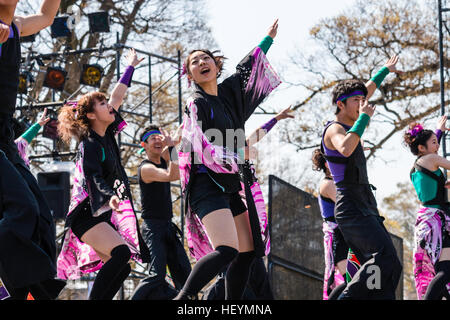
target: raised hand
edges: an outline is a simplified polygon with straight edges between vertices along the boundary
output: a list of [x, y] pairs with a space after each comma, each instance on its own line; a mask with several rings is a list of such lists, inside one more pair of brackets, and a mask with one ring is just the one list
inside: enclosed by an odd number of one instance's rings
[[386, 62], [384, 66], [388, 68], [390, 72], [393, 72], [399, 74], [403, 74], [404, 72], [397, 69], [396, 67], [397, 61], [398, 63], [399, 57], [396, 55], [394, 55]]
[[128, 61], [128, 64], [134, 67], [135, 67], [145, 59], [145, 57], [138, 59], [137, 54], [135, 50], [136, 49], [131, 48], [128, 52], [126, 57]]
[[182, 136], [183, 124], [180, 124], [180, 125], [177, 129], [175, 133], [172, 137], [173, 142], [174, 140], [175, 145], [179, 144], [181, 141]]
[[445, 114], [444, 116], [442, 116], [439, 120], [437, 124], [437, 129], [438, 129], [444, 132], [445, 131], [449, 131], [450, 129], [446, 127], [447, 117]]
[[45, 116], [47, 115], [47, 108], [45, 108], [43, 113], [38, 121], [39, 125], [42, 127], [50, 120], [50, 117]]
[[161, 128], [162, 138], [162, 142], [164, 146], [171, 147], [175, 145], [175, 143], [170, 135], [166, 130], [162, 129]]
[[269, 29], [268, 31], [268, 35], [273, 39], [276, 37], [278, 28], [278, 17], [273, 24]]
[[372, 117], [375, 111], [376, 107], [376, 106], [368, 104], [368, 100], [366, 99], [361, 99], [360, 102], [360, 107], [359, 109], [360, 113], [364, 113]]
[[290, 105], [289, 107], [283, 110], [279, 113], [276, 116], [277, 121], [288, 118], [294, 118], [294, 116], [289, 113], [294, 111], [292, 110]]

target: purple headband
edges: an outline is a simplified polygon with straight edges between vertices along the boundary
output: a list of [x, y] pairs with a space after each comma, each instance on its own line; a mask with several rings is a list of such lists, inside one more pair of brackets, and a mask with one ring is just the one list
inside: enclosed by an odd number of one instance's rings
[[335, 101], [337, 102], [339, 101], [343, 101], [351, 97], [356, 96], [365, 96], [365, 94], [361, 91], [359, 89], [348, 94], [344, 94], [338, 97], [339, 98]]
[[417, 124], [413, 129], [408, 130], [408, 133], [412, 136], [410, 137], [415, 137], [424, 129], [422, 125], [421, 124]]

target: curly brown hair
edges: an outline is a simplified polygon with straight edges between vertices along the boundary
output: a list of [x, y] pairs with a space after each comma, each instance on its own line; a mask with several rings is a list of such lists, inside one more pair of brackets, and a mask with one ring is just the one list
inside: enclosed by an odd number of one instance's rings
[[94, 107], [96, 102], [101, 102], [107, 99], [104, 93], [95, 91], [84, 95], [75, 103], [67, 103], [59, 110], [58, 119], [58, 133], [63, 141], [68, 144], [69, 144], [72, 138], [75, 138], [78, 142], [87, 136], [90, 125], [91, 127], [90, 121], [87, 116], [87, 113], [94, 112]]
[[414, 155], [418, 155], [419, 154], [419, 150], [418, 149], [419, 145], [426, 146], [427, 141], [430, 139], [433, 134], [435, 134], [432, 130], [426, 129], [424, 129], [419, 132], [416, 135], [412, 136], [410, 130], [413, 130], [419, 123], [415, 122], [411, 122], [413, 123], [410, 123], [408, 129], [404, 132], [403, 139], [403, 144], [410, 148], [410, 150]]
[[318, 148], [313, 151], [312, 156], [313, 170], [318, 171], [322, 171], [326, 174], [330, 173], [329, 172], [327, 167], [326, 166], [326, 160], [323, 154], [322, 153], [320, 148]]

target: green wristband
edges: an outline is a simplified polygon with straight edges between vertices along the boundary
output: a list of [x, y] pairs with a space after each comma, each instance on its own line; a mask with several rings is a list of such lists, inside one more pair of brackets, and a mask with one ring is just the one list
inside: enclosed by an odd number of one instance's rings
[[269, 36], [267, 35], [260, 43], [258, 46], [264, 53], [264, 54], [268, 54], [267, 53], [273, 42], [273, 39]]
[[358, 118], [354, 125], [352, 127], [348, 132], [348, 133], [352, 132], [355, 133], [361, 138], [366, 127], [370, 119], [370, 117], [369, 115], [365, 113], [361, 113]]
[[388, 68], [385, 66], [378, 71], [376, 75], [371, 78], [371, 82], [372, 80], [376, 85], [378, 89], [385, 78], [390, 72]]
[[41, 126], [39, 123], [35, 123], [24, 133], [23, 133], [21, 137], [27, 141], [29, 144], [35, 138], [41, 128]]

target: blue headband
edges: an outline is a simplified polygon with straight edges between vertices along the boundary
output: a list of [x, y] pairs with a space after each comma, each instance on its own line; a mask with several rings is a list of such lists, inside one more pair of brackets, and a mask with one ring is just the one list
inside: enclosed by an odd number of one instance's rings
[[158, 130], [152, 130], [148, 132], [143, 136], [142, 141], [143, 142], [147, 142], [145, 141], [149, 138], [148, 137], [154, 134], [160, 134], [162, 133]]
[[[147, 142], [145, 141], [149, 138], [148, 137], [154, 134], [160, 134], [162, 133], [158, 130], [152, 130], [148, 132], [142, 137], [142, 142]], [[139, 154], [143, 154], [145, 152], [145, 148], [141, 148], [138, 152]]]
[[343, 101], [351, 97], [356, 96], [365, 96], [365, 95], [362, 91], [356, 90], [358, 91], [353, 91], [352, 93], [348, 94], [344, 94], [338, 97], [338, 100], [337, 98], [336, 102], [341, 101]]

